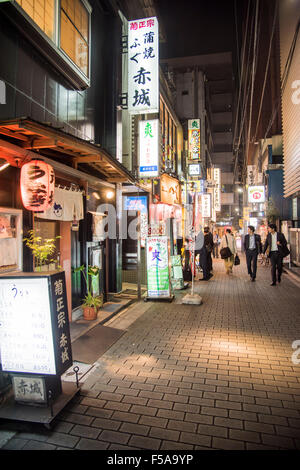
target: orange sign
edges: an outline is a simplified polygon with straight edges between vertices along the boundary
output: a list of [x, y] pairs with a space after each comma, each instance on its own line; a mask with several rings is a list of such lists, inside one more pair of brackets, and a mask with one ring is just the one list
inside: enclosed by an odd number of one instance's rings
[[161, 189], [161, 202], [168, 204], [181, 204], [181, 189], [179, 181], [174, 178], [170, 177], [169, 175], [163, 174], [161, 177], [160, 181]]

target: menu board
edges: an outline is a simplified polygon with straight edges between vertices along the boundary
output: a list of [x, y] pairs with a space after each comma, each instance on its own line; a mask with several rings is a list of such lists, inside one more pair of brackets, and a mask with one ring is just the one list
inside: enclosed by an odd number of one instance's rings
[[168, 241], [168, 237], [147, 237], [147, 281], [148, 297], [170, 297], [170, 285], [169, 264]]
[[53, 375], [61, 374], [72, 365], [72, 359], [65, 286], [64, 272], [60, 272], [50, 276], [26, 276], [26, 274], [14, 277], [10, 276], [0, 278], [0, 359], [3, 371]]

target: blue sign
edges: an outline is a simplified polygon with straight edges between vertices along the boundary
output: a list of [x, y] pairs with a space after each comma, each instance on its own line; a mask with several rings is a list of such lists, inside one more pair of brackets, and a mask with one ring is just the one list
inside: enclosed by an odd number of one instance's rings
[[147, 213], [147, 206], [148, 208], [147, 201], [147, 196], [125, 196], [124, 205], [124, 209], [126, 210], [135, 211], [139, 211], [142, 213]]

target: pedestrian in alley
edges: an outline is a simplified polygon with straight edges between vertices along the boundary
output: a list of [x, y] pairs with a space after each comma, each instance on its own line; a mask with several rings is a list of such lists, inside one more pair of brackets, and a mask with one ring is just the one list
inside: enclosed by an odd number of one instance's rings
[[232, 233], [231, 234], [231, 229], [227, 228], [226, 231], [221, 240], [220, 247], [220, 255], [223, 248], [229, 248], [231, 255], [228, 257], [224, 258], [224, 263], [227, 276], [228, 275], [232, 273], [232, 269], [234, 264], [234, 259], [237, 252], [236, 243], [235, 239]]
[[200, 266], [203, 272], [203, 278], [198, 280], [201, 281], [208, 281], [213, 275], [210, 273], [208, 261], [208, 254], [207, 249], [205, 243], [205, 237], [201, 231], [199, 231], [195, 238], [195, 258], [198, 254], [199, 255], [200, 261]]
[[245, 237], [244, 242], [244, 248], [246, 255], [248, 273], [252, 282], [256, 281], [257, 266], [257, 262], [258, 254], [262, 253], [262, 247], [261, 238], [259, 234], [255, 234], [255, 228], [249, 224], [248, 229], [248, 233]]
[[216, 232], [218, 231], [214, 231], [213, 236], [213, 257], [215, 258], [219, 258], [218, 247], [219, 249], [219, 242], [220, 242], [218, 233]]
[[211, 273], [212, 269], [212, 253], [214, 244], [213, 240], [213, 236], [209, 229], [209, 227], [204, 227], [204, 243], [206, 248], [207, 254], [207, 263], [209, 272]]
[[265, 243], [263, 251], [264, 255], [268, 248], [269, 250], [269, 256], [271, 263], [271, 269], [272, 281], [271, 286], [276, 286], [276, 281], [280, 284], [282, 275], [283, 265], [283, 258], [289, 254], [289, 251], [287, 247], [287, 242], [285, 237], [283, 233], [278, 233], [277, 228], [275, 224], [269, 224], [268, 229], [268, 234]]

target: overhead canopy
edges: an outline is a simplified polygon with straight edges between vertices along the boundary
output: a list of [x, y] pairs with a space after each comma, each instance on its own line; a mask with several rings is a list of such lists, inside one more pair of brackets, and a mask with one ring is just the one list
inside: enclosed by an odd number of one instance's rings
[[[48, 157], [70, 165], [74, 168], [89, 172], [89, 171], [96, 176], [96, 172], [103, 176], [108, 182], [116, 183], [121, 182], [133, 182], [133, 177], [127, 169], [107, 152], [99, 146], [56, 129], [49, 125], [39, 123], [27, 118], [21, 118], [13, 120], [5, 121], [0, 122], [0, 138], [5, 136], [8, 141], [17, 145], [24, 150], [36, 151], [42, 156]], [[14, 164], [12, 156], [8, 154], [7, 157], [11, 159], [11, 164]], [[5, 153], [5, 149], [1, 146], [1, 152]]]

